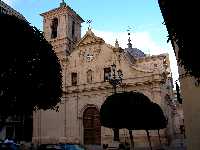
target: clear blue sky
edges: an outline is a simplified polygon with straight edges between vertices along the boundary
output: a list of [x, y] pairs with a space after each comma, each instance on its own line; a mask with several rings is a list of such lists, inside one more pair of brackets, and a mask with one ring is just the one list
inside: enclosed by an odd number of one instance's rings
[[[137, 33], [138, 37], [144, 37], [138, 42], [141, 44], [136, 44], [140, 49], [141, 47], [144, 52], [151, 51], [152, 54], [166, 53], [166, 52], [170, 54], [171, 67], [174, 79], [175, 81], [178, 77], [176, 62], [173, 50], [170, 44], [171, 43], [167, 43], [167, 34], [166, 27], [162, 24], [163, 18], [159, 8], [157, 0], [65, 0], [66, 3], [81, 16], [84, 20], [91, 19], [93, 20], [92, 27], [94, 30], [101, 31], [104, 39], [105, 32], [109, 32], [118, 33], [113, 35], [120, 36], [119, 32], [126, 32], [128, 26], [132, 27], [131, 33]], [[9, 3], [12, 7], [25, 16], [30, 23], [38, 28], [42, 31], [42, 17], [38, 14], [40, 14], [54, 8], [59, 7], [60, 0], [2, 0], [5, 2]], [[82, 25], [82, 30], [86, 30], [88, 25], [84, 22]], [[115, 38], [120, 38], [118, 37], [112, 37]], [[127, 39], [123, 39], [127, 41]]]
[[[158, 4], [157, 0], [65, 0], [67, 4], [77, 12], [84, 20], [90, 19], [94, 20], [92, 25], [96, 30], [111, 31], [126, 31], [128, 25], [129, 26], [134, 27], [133, 32], [137, 30], [138, 31], [148, 30], [155, 41], [160, 44], [166, 43], [166, 37], [167, 35], [165, 26], [162, 24], [163, 20]], [[60, 0], [10, 0], [13, 7], [24, 15], [31, 24], [37, 27], [42, 30], [42, 18], [39, 14], [59, 6]], [[5, 1], [10, 1], [8, 0], [2, 0]]]

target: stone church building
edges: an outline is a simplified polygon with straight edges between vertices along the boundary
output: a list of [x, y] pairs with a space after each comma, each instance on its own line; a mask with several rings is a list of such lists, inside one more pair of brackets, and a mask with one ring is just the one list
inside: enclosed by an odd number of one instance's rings
[[[51, 110], [34, 112], [33, 117], [33, 137], [32, 139], [34, 143], [69, 143], [92, 144], [108, 144], [113, 142], [113, 131], [100, 125], [99, 113], [101, 106], [108, 96], [113, 94], [113, 87], [108, 81], [108, 76], [111, 71], [111, 65], [116, 64], [116, 70], [122, 71], [123, 75], [122, 84], [117, 87], [117, 92], [130, 91], [138, 91], [149, 97], [152, 101], [160, 105], [168, 119], [168, 128], [162, 131], [162, 136], [173, 134], [173, 122], [171, 108], [167, 104], [172, 98], [172, 79], [170, 75], [170, 67], [168, 54], [163, 54], [151, 56], [144, 54], [141, 50], [132, 47], [130, 36], [127, 42], [128, 44], [127, 48], [123, 49], [120, 47], [117, 40], [114, 46], [108, 44], [101, 38], [96, 36], [90, 27], [83, 37], [81, 37], [81, 25], [84, 21], [77, 13], [63, 2], [62, 2], [59, 7], [41, 14], [43, 18], [43, 27], [45, 38], [52, 44], [55, 51], [60, 60], [63, 71], [63, 94], [61, 104], [60, 102], [58, 111]], [[146, 136], [144, 131], [134, 131], [135, 141], [142, 141]], [[128, 141], [128, 135], [127, 131], [122, 129], [120, 132], [120, 142]], [[150, 136], [158, 138], [156, 133], [152, 131]]]

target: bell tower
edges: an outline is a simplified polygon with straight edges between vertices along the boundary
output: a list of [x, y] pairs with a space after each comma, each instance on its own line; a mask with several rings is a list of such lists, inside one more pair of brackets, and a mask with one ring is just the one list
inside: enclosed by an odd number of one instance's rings
[[70, 54], [75, 44], [81, 37], [81, 23], [85, 21], [72, 9], [62, 0], [59, 7], [46, 12], [40, 14], [43, 18], [43, 27], [44, 35], [47, 41], [49, 41], [52, 45], [56, 53], [60, 60], [64, 57]]

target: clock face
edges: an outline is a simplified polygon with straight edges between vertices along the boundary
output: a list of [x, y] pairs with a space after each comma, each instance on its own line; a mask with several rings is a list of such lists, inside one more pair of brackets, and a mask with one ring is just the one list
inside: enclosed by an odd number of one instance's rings
[[86, 58], [88, 61], [92, 61], [94, 57], [93, 54], [88, 54], [87, 53]]
[[86, 52], [85, 55], [85, 59], [88, 61], [92, 61], [94, 59], [94, 55], [90, 52]]

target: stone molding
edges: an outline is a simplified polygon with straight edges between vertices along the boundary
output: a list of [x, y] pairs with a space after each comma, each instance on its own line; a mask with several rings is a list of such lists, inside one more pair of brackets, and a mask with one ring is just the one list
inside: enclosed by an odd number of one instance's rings
[[[82, 84], [74, 86], [67, 86], [64, 88], [67, 90], [63, 92], [67, 94], [78, 93], [87, 92], [103, 90], [110, 89], [114, 88], [107, 82], [95, 82], [97, 83], [86, 84]], [[162, 77], [161, 74], [156, 74], [149, 76], [139, 77], [133, 78], [123, 79], [123, 84], [124, 84], [122, 88], [133, 86], [142, 86], [149, 85], [157, 83], [162, 83], [164, 82]]]

